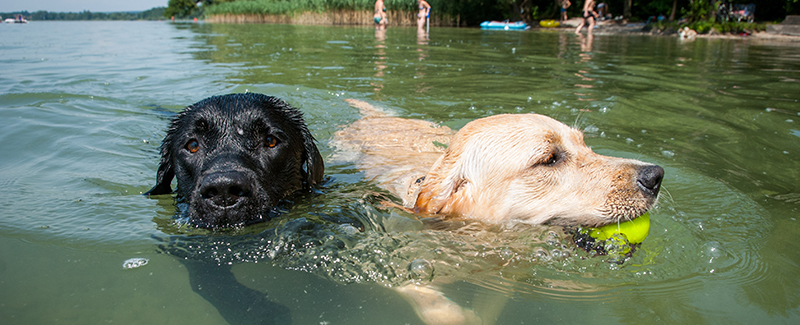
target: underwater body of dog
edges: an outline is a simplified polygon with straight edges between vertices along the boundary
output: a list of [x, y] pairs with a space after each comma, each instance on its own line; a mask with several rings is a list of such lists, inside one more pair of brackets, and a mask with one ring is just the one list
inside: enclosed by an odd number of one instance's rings
[[[661, 167], [635, 160], [598, 155], [585, 145], [581, 132], [551, 118], [535, 114], [495, 115], [470, 122], [456, 133], [446, 127], [423, 121], [391, 117], [367, 103], [350, 99], [349, 104], [360, 109], [362, 118], [336, 133], [334, 143], [364, 171], [365, 176], [403, 200], [404, 208], [419, 215], [439, 215], [445, 218], [475, 220], [491, 225], [510, 225], [517, 224], [597, 227], [635, 219], [651, 209], [656, 203], [664, 172]], [[422, 320], [429, 324], [487, 323], [497, 314], [501, 299], [495, 299], [489, 315], [481, 315], [460, 306], [444, 296], [438, 289], [435, 280], [427, 283], [412, 283], [396, 287], [397, 291], [406, 297]]]

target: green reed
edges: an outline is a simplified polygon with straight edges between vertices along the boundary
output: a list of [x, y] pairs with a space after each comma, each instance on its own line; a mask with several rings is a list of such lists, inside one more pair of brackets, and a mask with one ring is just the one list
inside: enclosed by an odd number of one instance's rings
[[[205, 15], [236, 14], [291, 14], [301, 12], [323, 12], [329, 10], [370, 10], [374, 8], [375, 0], [261, 0], [253, 0], [251, 1], [238, 1], [219, 3], [208, 6], [205, 10]], [[410, 0], [384, 0], [385, 6], [390, 10], [399, 10], [410, 11], [416, 8], [416, 1]]]

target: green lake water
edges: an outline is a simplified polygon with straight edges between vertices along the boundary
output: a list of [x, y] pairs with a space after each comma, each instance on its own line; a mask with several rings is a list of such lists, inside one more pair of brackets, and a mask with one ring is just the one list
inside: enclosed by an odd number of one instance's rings
[[[158, 245], [200, 237], [171, 223], [176, 210], [170, 197], [150, 198], [140, 195], [154, 184], [160, 143], [170, 118], [184, 107], [208, 96], [247, 91], [276, 95], [302, 110], [326, 161], [328, 180], [315, 196], [303, 199], [279, 220], [231, 234], [208, 234], [203, 257], [231, 265], [238, 282], [289, 308], [294, 324], [420, 324], [410, 306], [389, 287], [405, 281], [410, 262], [423, 258], [434, 265], [433, 276], [449, 279], [441, 291], [464, 306], [480, 309], [481, 297], [509, 297], [496, 324], [569, 323], [615, 323], [738, 324], [800, 322], [800, 163], [800, 41], [779, 41], [756, 38], [679, 40], [673, 37], [595, 35], [591, 40], [568, 32], [546, 31], [513, 32], [434, 28], [429, 36], [399, 27], [378, 35], [370, 28], [267, 25], [174, 24], [163, 22], [34, 22], [0, 26], [0, 247], [0, 318], [3, 324], [225, 324], [214, 306], [192, 291], [187, 270], [175, 255], [165, 254]], [[452, 232], [414, 231], [402, 214], [375, 208], [381, 194], [331, 144], [332, 133], [359, 117], [344, 98], [361, 99], [402, 116], [433, 121], [457, 129], [473, 119], [501, 113], [541, 113], [581, 129], [594, 152], [658, 163], [666, 172], [658, 207], [651, 212], [651, 235], [622, 266], [578, 250], [557, 227], [518, 227], [475, 236]], [[320, 221], [331, 233], [351, 241], [336, 252], [308, 245], [290, 233], [293, 221], [354, 218], [372, 225], [370, 233], [344, 235]], [[150, 259], [148, 265], [126, 270], [122, 262], [135, 257]]]

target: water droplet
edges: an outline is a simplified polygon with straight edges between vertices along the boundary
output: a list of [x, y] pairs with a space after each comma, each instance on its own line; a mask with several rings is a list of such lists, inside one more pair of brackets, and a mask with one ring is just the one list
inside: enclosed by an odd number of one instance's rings
[[423, 280], [430, 280], [433, 276], [434, 267], [431, 263], [424, 259], [414, 259], [409, 265], [409, 270], [413, 278]]
[[703, 255], [707, 257], [714, 258], [722, 257], [726, 255], [722, 247], [721, 243], [714, 241], [710, 241], [705, 243], [702, 247], [702, 251]]

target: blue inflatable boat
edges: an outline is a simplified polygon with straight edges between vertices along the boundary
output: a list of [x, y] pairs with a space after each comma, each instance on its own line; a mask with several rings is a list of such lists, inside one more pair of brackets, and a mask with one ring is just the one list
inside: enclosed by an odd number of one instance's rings
[[527, 24], [521, 21], [516, 22], [500, 21], [485, 21], [480, 24], [481, 29], [494, 30], [526, 30], [530, 28]]

